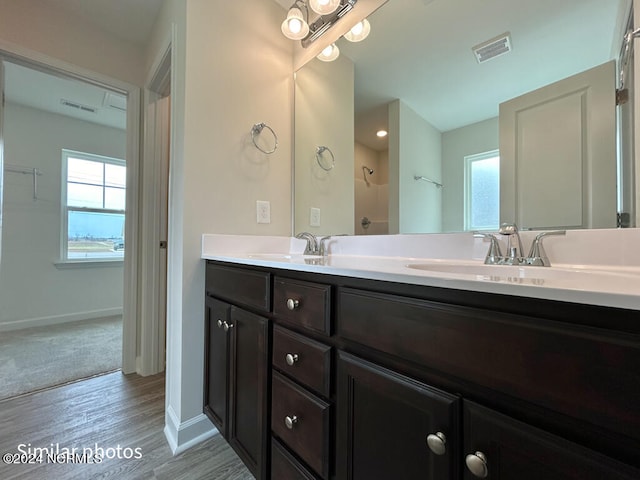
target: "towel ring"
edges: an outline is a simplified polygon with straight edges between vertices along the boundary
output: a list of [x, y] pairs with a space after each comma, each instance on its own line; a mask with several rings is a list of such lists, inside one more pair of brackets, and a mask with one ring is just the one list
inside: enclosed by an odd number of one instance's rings
[[[316, 160], [319, 165], [323, 170], [328, 171], [334, 168], [335, 164], [335, 158], [333, 153], [328, 147], [324, 146], [318, 146], [316, 150], [316, 155], [315, 153]], [[328, 151], [331, 157], [331, 166], [327, 167], [323, 165], [322, 158], [325, 151]]]
[[[255, 123], [251, 129], [251, 135], [253, 143], [256, 148], [262, 152], [266, 154], [271, 154], [275, 152], [278, 146], [278, 142], [277, 135], [271, 127], [264, 123]], [[265, 127], [270, 131], [274, 138], [274, 147], [270, 150], [266, 150], [262, 148], [257, 144], [256, 139], [256, 135], [258, 135], [262, 132]]]

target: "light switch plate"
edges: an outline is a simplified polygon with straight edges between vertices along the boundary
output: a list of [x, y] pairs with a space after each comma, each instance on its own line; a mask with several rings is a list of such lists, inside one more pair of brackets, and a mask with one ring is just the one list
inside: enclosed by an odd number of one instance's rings
[[270, 201], [262, 201], [258, 200], [256, 203], [257, 213], [257, 224], [270, 224]]
[[310, 226], [315, 227], [320, 227], [321, 225], [321, 216], [320, 218], [321, 213], [320, 209], [312, 207], [311, 209], [310, 207]]

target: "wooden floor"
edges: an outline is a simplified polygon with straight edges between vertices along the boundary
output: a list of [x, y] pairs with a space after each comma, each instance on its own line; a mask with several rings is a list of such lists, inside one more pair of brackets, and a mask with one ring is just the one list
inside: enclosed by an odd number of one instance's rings
[[[148, 377], [126, 376], [116, 372], [79, 382], [0, 402], [0, 453], [4, 455], [0, 467], [0, 480], [17, 479], [95, 479], [106, 478], [129, 479], [180, 479], [247, 480], [253, 477], [220, 435], [208, 440], [174, 458], [163, 433], [165, 409], [164, 390], [164, 374]], [[61, 454], [75, 446], [81, 456], [83, 448], [100, 452], [95, 447], [102, 448], [104, 456], [138, 456], [135, 449], [140, 448], [141, 458], [104, 459], [101, 463], [80, 463], [54, 464], [42, 454], [42, 463], [20, 464], [6, 464], [7, 460], [15, 460], [16, 455], [5, 455], [20, 453], [20, 444], [23, 452], [29, 453], [29, 448], [47, 448], [55, 453], [56, 447]]]

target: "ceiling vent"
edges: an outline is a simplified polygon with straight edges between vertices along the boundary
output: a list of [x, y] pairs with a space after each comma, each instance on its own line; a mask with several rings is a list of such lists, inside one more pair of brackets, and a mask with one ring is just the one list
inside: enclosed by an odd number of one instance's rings
[[64, 106], [85, 112], [90, 113], [96, 114], [97, 112], [97, 108], [71, 101], [64, 99], [60, 99], [60, 103]]
[[103, 100], [103, 104], [105, 107], [115, 109], [123, 112], [127, 112], [126, 111], [127, 100], [125, 96], [111, 92], [106, 92]]
[[510, 33], [508, 32], [475, 46], [472, 49], [479, 64], [497, 57], [508, 53], [512, 50], [510, 37]]

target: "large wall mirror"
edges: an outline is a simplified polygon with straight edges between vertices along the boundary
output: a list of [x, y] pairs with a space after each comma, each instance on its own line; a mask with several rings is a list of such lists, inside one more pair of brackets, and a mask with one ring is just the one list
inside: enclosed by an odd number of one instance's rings
[[[436, 233], [495, 228], [502, 222], [517, 222], [523, 229], [635, 227], [635, 174], [633, 150], [621, 131], [633, 132], [633, 55], [629, 55], [629, 69], [624, 86], [630, 99], [617, 108], [616, 89], [620, 87], [621, 49], [631, 13], [631, 0], [541, 0], [536, 2], [503, 0], [389, 0], [370, 16], [371, 34], [359, 44], [339, 39], [340, 56], [333, 62], [310, 61], [295, 73], [294, 233], [308, 231], [318, 234]], [[493, 47], [507, 52], [490, 58]], [[322, 168], [323, 161], [332, 160], [332, 169]], [[389, 132], [385, 138], [375, 136], [380, 129]], [[473, 47], [494, 46], [477, 52]]]

